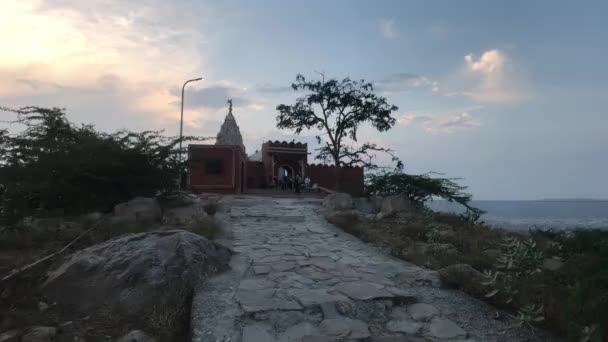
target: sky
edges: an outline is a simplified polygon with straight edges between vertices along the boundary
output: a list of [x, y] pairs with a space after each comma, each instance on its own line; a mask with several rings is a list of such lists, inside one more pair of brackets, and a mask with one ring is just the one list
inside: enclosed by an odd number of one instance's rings
[[215, 136], [226, 113], [228, 98], [234, 99], [234, 112], [250, 155], [267, 139], [296, 140], [314, 145], [314, 131], [294, 137], [291, 132], [276, 130], [276, 105], [293, 103], [298, 95], [289, 87], [299, 72], [309, 79], [332, 78], [364, 79], [373, 83], [377, 94], [399, 107], [395, 128], [381, 134], [366, 126], [359, 132], [359, 142], [369, 141], [396, 150], [408, 173], [440, 172], [451, 177], [460, 177], [476, 199], [608, 198], [608, 59], [608, 1], [472, 1], [381, 1], [336, 0], [332, 1], [242, 1], [0, 0], [0, 106], [17, 107], [31, 105], [65, 108], [71, 121], [93, 124], [102, 131], [163, 129], [171, 136], [179, 131], [181, 85], [188, 79], [204, 76], [204, 81], [190, 83], [185, 90], [184, 134]]

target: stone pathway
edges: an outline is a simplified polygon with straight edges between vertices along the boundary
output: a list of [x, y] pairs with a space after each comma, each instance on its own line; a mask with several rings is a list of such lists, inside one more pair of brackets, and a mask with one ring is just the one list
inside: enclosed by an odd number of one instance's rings
[[553, 340], [541, 332], [522, 328], [513, 328], [513, 321], [493, 308], [458, 291], [443, 289], [436, 273], [388, 256], [381, 251], [341, 231], [324, 220], [318, 200], [311, 199], [234, 196], [225, 199], [230, 208], [227, 219], [233, 230], [234, 238], [232, 248], [237, 253], [233, 259], [233, 270], [213, 279], [197, 292], [193, 303], [192, 334], [193, 341], [289, 342], [356, 341], [480, 341], [549, 341]]

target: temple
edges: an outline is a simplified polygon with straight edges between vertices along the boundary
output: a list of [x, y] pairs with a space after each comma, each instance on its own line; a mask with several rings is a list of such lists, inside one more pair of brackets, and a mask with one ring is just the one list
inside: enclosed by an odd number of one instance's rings
[[196, 193], [208, 192], [219, 193], [246, 193], [248, 189], [268, 188], [276, 185], [276, 181], [283, 177], [291, 178], [297, 175], [310, 178], [312, 184], [316, 184], [325, 189], [350, 193], [354, 195], [359, 195], [363, 193], [363, 169], [359, 167], [340, 167], [325, 165], [308, 164], [308, 147], [306, 143], [271, 141], [264, 142], [261, 148], [248, 157], [245, 148], [240, 131], [232, 110], [232, 101], [229, 100], [228, 112], [218, 134], [214, 145], [202, 144], [189, 144], [188, 149], [189, 171], [187, 180], [189, 189]]

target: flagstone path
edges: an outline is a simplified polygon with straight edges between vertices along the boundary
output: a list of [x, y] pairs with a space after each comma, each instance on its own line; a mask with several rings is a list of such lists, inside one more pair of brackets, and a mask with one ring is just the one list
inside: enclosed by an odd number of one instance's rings
[[229, 210], [225, 218], [233, 233], [232, 248], [235, 252], [232, 262], [232, 270], [212, 279], [198, 290], [193, 302], [192, 315], [192, 341], [288, 342], [357, 341], [395, 342], [400, 341], [420, 342], [425, 341], [552, 341], [543, 332], [525, 328], [515, 328], [513, 319], [488, 305], [458, 291], [442, 288], [437, 273], [394, 258], [327, 223], [322, 215], [319, 201], [315, 199], [235, 196], [224, 198]]

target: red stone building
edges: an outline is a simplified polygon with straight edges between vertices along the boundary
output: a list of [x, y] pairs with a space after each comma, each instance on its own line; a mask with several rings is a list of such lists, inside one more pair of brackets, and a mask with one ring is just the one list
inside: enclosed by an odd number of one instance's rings
[[188, 146], [189, 173], [188, 186], [195, 193], [207, 192], [222, 193], [244, 193], [249, 188], [268, 188], [283, 176], [292, 178], [296, 175], [311, 178], [311, 183], [333, 190], [359, 195], [364, 191], [363, 180], [364, 176], [363, 169], [358, 167], [348, 168], [323, 165], [308, 165], [308, 147], [305, 143], [270, 141], [263, 143], [261, 151], [257, 151], [247, 159], [240, 131], [232, 112], [232, 105], [229, 100], [230, 106], [229, 111], [217, 137], [216, 145], [208, 145], [192, 144]]

